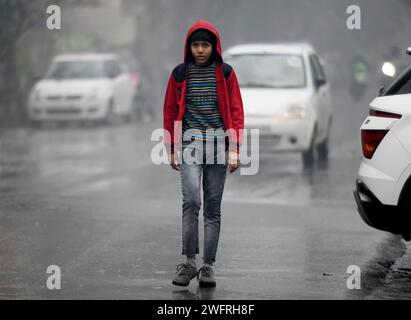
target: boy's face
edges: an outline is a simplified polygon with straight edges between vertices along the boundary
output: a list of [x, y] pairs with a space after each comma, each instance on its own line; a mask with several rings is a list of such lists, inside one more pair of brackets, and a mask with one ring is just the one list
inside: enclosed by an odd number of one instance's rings
[[195, 61], [196, 66], [197, 65], [203, 65], [207, 64], [210, 59], [212, 52], [212, 46], [210, 42], [206, 41], [193, 41], [191, 45], [191, 51]]

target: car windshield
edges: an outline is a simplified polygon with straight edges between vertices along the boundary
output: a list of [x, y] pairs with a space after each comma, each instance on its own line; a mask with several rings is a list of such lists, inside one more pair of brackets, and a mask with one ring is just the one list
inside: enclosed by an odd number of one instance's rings
[[233, 55], [225, 58], [226, 62], [233, 66], [237, 76], [240, 87], [274, 88], [301, 88], [306, 86], [306, 82], [304, 64], [302, 56], [298, 55], [284, 54], [240, 54], [238, 55]]
[[80, 79], [101, 78], [106, 77], [104, 70], [102, 61], [60, 61], [53, 63], [46, 74], [46, 78], [51, 79]]

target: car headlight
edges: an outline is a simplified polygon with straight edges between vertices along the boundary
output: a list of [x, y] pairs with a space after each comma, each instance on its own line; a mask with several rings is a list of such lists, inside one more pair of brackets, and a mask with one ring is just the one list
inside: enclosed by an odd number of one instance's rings
[[383, 74], [390, 77], [394, 77], [396, 73], [396, 68], [394, 64], [386, 61], [386, 62], [383, 63], [382, 68], [381, 70]]
[[305, 110], [302, 106], [294, 105], [292, 107], [291, 105], [283, 115], [283, 118], [288, 119], [303, 119], [305, 116], [306, 115]]

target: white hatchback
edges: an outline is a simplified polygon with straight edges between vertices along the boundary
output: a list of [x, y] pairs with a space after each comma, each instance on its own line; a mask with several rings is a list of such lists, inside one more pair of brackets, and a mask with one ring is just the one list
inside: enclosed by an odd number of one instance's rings
[[309, 44], [301, 43], [285, 43], [283, 44], [249, 44], [232, 47], [224, 52], [224, 61], [233, 66], [237, 75], [244, 104], [244, 120], [246, 129], [259, 129], [260, 147], [263, 151], [288, 151], [301, 152], [304, 165], [309, 166], [314, 163], [316, 150], [320, 159], [326, 159], [328, 155], [328, 145], [332, 116], [330, 106], [330, 89], [318, 56]]
[[29, 96], [28, 107], [28, 114], [31, 121], [36, 122], [48, 120], [112, 120], [114, 116], [121, 115], [129, 119], [133, 110], [133, 100], [136, 93], [134, 83], [126, 66], [116, 54], [71, 54], [55, 56], [44, 77], [35, 84]]
[[[361, 126], [362, 158], [354, 193], [360, 215], [367, 224], [375, 228], [397, 234], [401, 234], [405, 240], [410, 240], [411, 228], [411, 103], [411, 64], [399, 74], [399, 76], [370, 103], [369, 115]], [[411, 55], [411, 48], [406, 51]]]

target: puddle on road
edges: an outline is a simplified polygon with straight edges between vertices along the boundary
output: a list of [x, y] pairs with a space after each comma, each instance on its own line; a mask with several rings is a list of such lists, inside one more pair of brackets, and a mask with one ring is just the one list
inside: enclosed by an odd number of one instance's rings
[[17, 161], [4, 161], [0, 160], [0, 177], [5, 178], [13, 178], [18, 177], [25, 176], [29, 177], [37, 171], [37, 167], [35, 163], [33, 162]]
[[126, 191], [131, 189], [134, 182], [133, 178], [127, 177], [117, 177], [119, 178], [102, 179], [88, 183], [84, 183], [80, 186], [75, 186], [74, 188], [64, 191], [64, 195], [68, 195], [72, 196], [77, 195], [84, 195], [108, 190], [119, 189]]
[[225, 193], [224, 201], [233, 202], [269, 203], [283, 205], [291, 205], [303, 206], [310, 205], [321, 197], [326, 198], [319, 189], [319, 184], [323, 181], [327, 179], [327, 173], [315, 170], [311, 171], [306, 171], [302, 169], [298, 169], [297, 164], [289, 163], [284, 166], [278, 166], [274, 169], [265, 168], [259, 176], [253, 177], [249, 177], [247, 182], [243, 177], [238, 178], [243, 181], [228, 181], [227, 187]]
[[102, 160], [84, 161], [63, 160], [59, 161], [49, 161], [45, 164], [40, 166], [39, 170], [42, 175], [67, 174], [71, 176], [76, 175], [82, 176], [97, 175], [107, 173], [110, 171], [110, 164], [107, 160], [103, 159]]
[[243, 176], [236, 174], [232, 176], [228, 175], [225, 191], [224, 201], [232, 202], [261, 203], [282, 205], [305, 206], [317, 205], [322, 206], [329, 206], [331, 205], [342, 206], [352, 205], [354, 201], [352, 195], [353, 181], [355, 181], [355, 173], [358, 167], [357, 163], [359, 159], [334, 158], [330, 158], [329, 161], [316, 163], [313, 168], [303, 168], [299, 154], [261, 155], [259, 169], [256, 175], [247, 176]]

